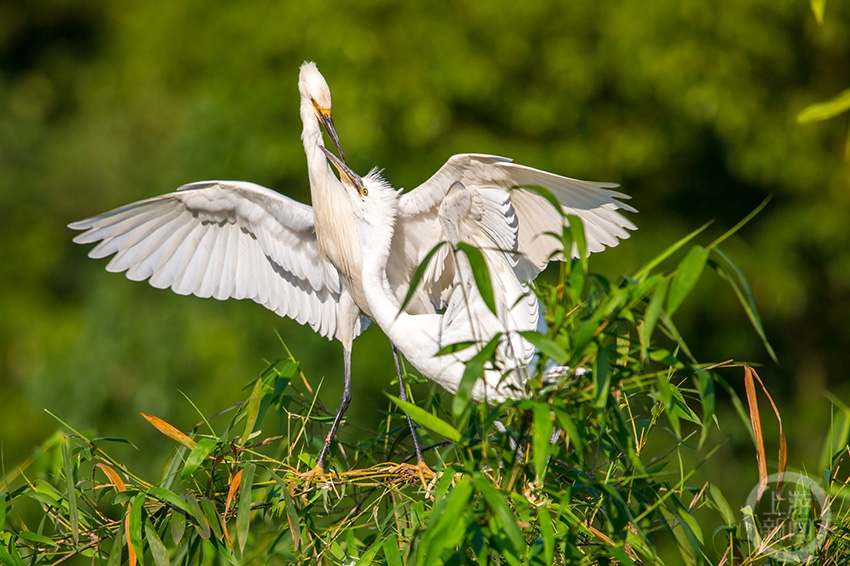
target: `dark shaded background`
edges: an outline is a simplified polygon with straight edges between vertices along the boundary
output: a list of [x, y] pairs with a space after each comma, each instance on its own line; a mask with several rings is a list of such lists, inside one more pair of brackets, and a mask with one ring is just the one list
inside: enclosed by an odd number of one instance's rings
[[[592, 260], [592, 268], [613, 278], [633, 271], [671, 242], [711, 219], [710, 237], [724, 232], [770, 195], [769, 207], [723, 248], [748, 276], [780, 365], [772, 364], [728, 286], [709, 273], [675, 318], [699, 360], [743, 359], [766, 364], [759, 372], [780, 401], [791, 443], [791, 465], [814, 467], [832, 414], [826, 391], [847, 400], [846, 358], [850, 345], [850, 229], [846, 117], [804, 126], [794, 120], [800, 110], [850, 87], [850, 6], [830, 1], [820, 28], [805, 1], [747, 0], [719, 3], [674, 0], [591, 2], [251, 2], [149, 1], [132, 7], [120, 1], [1, 0], [0, 4], [0, 251], [0, 439], [5, 467], [15, 465], [59, 425], [42, 411], [46, 407], [76, 427], [145, 444], [159, 435], [138, 416], [144, 410], [187, 429], [200, 419], [181, 391], [208, 415], [246, 396], [241, 390], [269, 361], [284, 355], [279, 333], [314, 384], [324, 378], [321, 399], [335, 408], [341, 387], [341, 348], [251, 302], [221, 302], [173, 295], [104, 271], [106, 262], [87, 259], [88, 247], [72, 245], [67, 223], [195, 181], [212, 178], [249, 180], [309, 202], [298, 110], [297, 73], [303, 60], [316, 60], [334, 92], [334, 117], [350, 162], [361, 173], [378, 164], [395, 186], [413, 188], [456, 152], [484, 152], [511, 156], [519, 162], [575, 177], [620, 182], [639, 210], [634, 238]], [[370, 427], [388, 406], [383, 391], [394, 391], [389, 345], [374, 327], [354, 344], [355, 391], [349, 421]], [[752, 447], [740, 435], [729, 450], [733, 457], [753, 461]], [[755, 476], [739, 477], [749, 490]]]

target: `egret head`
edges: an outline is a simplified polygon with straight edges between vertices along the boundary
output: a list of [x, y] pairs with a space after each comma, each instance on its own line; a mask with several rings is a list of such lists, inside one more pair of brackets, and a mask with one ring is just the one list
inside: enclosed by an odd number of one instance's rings
[[366, 176], [362, 178], [327, 149], [322, 148], [331, 164], [338, 170], [342, 183], [346, 188], [351, 202], [354, 215], [360, 225], [365, 224], [375, 227], [382, 226], [387, 226], [391, 229], [394, 224], [398, 209], [398, 201], [401, 191], [396, 191], [388, 182], [384, 180], [377, 169], [372, 169]]
[[326, 81], [314, 62], [304, 62], [300, 68], [299, 81], [299, 88], [302, 107], [312, 111], [325, 129], [343, 161], [345, 163], [345, 156], [337, 133], [334, 124], [331, 112], [331, 93]]

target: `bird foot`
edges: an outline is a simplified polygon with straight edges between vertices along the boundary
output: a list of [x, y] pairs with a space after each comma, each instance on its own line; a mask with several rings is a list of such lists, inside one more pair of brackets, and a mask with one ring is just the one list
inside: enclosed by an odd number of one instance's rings
[[330, 479], [322, 466], [317, 465], [312, 469], [306, 472], [298, 474], [298, 477], [303, 480], [307, 483], [310, 483], [314, 481], [322, 483], [327, 483]]
[[429, 491], [430, 482], [432, 482], [436, 475], [434, 471], [430, 469], [424, 460], [419, 460], [416, 465], [404, 463], [399, 464], [393, 468], [392, 473], [398, 476], [404, 481], [408, 483], [414, 483], [417, 477], [425, 490]]

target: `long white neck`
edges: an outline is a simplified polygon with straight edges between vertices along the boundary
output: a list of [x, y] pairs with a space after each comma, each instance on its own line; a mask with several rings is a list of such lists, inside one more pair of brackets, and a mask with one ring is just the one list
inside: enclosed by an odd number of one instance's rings
[[323, 134], [315, 109], [310, 101], [302, 98], [300, 110], [303, 127], [301, 136], [307, 161], [316, 234], [320, 252], [335, 266], [348, 286], [357, 307], [368, 316], [370, 316], [360, 281], [361, 267], [361, 255], [356, 226], [348, 197], [345, 188], [333, 173], [321, 148], [324, 146]]
[[[358, 223], [358, 237], [361, 249], [368, 249], [369, 253], [362, 260], [362, 270], [361, 275], [364, 294], [374, 319], [385, 331], [394, 328], [396, 323], [412, 324], [412, 316], [404, 312], [400, 312], [400, 303], [395, 294], [391, 292], [386, 272], [394, 230], [395, 220], [395, 215], [384, 214], [380, 219], [376, 217], [369, 223], [362, 222]], [[392, 336], [387, 335], [396, 343]]]
[[361, 248], [370, 250], [363, 258], [362, 269], [363, 291], [373, 318], [390, 340], [422, 374], [450, 391], [455, 391], [463, 372], [463, 365], [451, 356], [435, 356], [441, 347], [442, 314], [410, 314], [400, 310], [400, 302], [391, 288], [386, 273], [394, 229], [394, 217], [388, 208], [396, 205], [383, 202], [368, 210], [369, 220], [357, 222]]

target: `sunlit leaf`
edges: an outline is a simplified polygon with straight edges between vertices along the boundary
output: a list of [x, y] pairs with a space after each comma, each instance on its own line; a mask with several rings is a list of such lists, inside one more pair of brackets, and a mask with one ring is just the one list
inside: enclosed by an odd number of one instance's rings
[[824, 14], [825, 10], [826, 0], [810, 0], [810, 6], [813, 13], [819, 25], [823, 25]]
[[579, 216], [573, 215], [567, 215], [566, 218], [569, 223], [569, 229], [575, 249], [573, 251], [579, 259], [582, 266], [583, 272], [587, 272], [589, 267], [588, 262], [588, 257], [586, 233], [583, 221]]
[[191, 450], [187, 457], [183, 468], [181, 472], [181, 479], [185, 479], [191, 476], [217, 446], [214, 440], [207, 438], [201, 438]]
[[534, 407], [533, 413], [534, 417], [533, 449], [533, 462], [535, 473], [536, 481], [542, 482], [548, 461], [549, 455], [550, 441], [554, 428], [548, 405], [537, 403]]
[[411, 403], [402, 400], [392, 395], [386, 394], [390, 399], [412, 419], [419, 424], [448, 439], [456, 442], [461, 439], [461, 434], [451, 425], [447, 423], [435, 415]]
[[445, 549], [453, 548], [463, 535], [463, 529], [459, 528], [459, 521], [466, 509], [473, 490], [469, 477], [463, 476], [445, 498], [441, 499], [430, 515], [428, 527], [424, 534], [425, 539], [419, 549], [419, 558], [416, 562], [427, 565], [442, 563], [441, 556]]
[[240, 468], [236, 473], [231, 481], [229, 486], [228, 493], [225, 504], [225, 515], [228, 514], [235, 495], [238, 491], [240, 484], [243, 472]]
[[259, 378], [256, 382], [248, 401], [247, 405], [244, 430], [241, 438], [243, 443], [247, 443], [249, 438], [254, 430], [260, 410], [260, 405], [263, 395], [263, 379]]
[[487, 263], [481, 250], [476, 247], [464, 242], [459, 242], [456, 247], [465, 254], [470, 266], [476, 287], [485, 304], [493, 314], [497, 314], [493, 287]]
[[734, 512], [719, 488], [712, 483], [709, 486], [709, 494], [712, 500], [721, 514], [727, 526], [736, 526], [737, 520]]
[[158, 417], [144, 413], [141, 413], [143, 417], [162, 433], [173, 440], [185, 446], [191, 450], [196, 446], [196, 442], [187, 435], [179, 430], [177, 428]]
[[477, 380], [482, 376], [485, 366], [492, 358], [502, 338], [501, 334], [497, 333], [481, 350], [466, 363], [462, 377], [452, 403], [452, 412], [455, 417], [459, 417], [469, 404], [472, 398], [471, 392]]
[[673, 244], [669, 246], [660, 254], [655, 257], [646, 264], [634, 275], [634, 279], [639, 280], [646, 276], [658, 265], [684, 246], [708, 227], [711, 223], [707, 223], [693, 231]]
[[135, 564], [136, 560], [143, 556], [143, 540], [142, 531], [144, 504], [146, 495], [140, 492], [128, 505], [128, 512], [126, 522], [129, 558], [131, 566]]
[[825, 120], [832, 118], [847, 111], [850, 107], [850, 90], [849, 88], [827, 101], [810, 105], [800, 112], [797, 116], [798, 123], [806, 123]]
[[706, 264], [709, 255], [709, 251], [701, 246], [694, 246], [689, 251], [685, 257], [679, 264], [673, 277], [670, 283], [667, 299], [667, 312], [671, 317], [691, 291], [701, 275]]
[[121, 492], [125, 490], [126, 486], [124, 482], [118, 473], [111, 467], [103, 463], [97, 463], [96, 466], [101, 469], [104, 473], [109, 479], [111, 483], [117, 492]]
[[557, 342], [538, 332], [531, 331], [525, 332], [519, 332], [521, 336], [537, 348], [543, 354], [557, 364], [562, 365], [566, 363], [568, 358], [568, 354]]
[[829, 430], [823, 445], [819, 462], [819, 469], [824, 470], [830, 469], [834, 466], [833, 459], [836, 453], [844, 454], [847, 445], [850, 438], [850, 412], [845, 409], [837, 411], [833, 406], [832, 420]]

